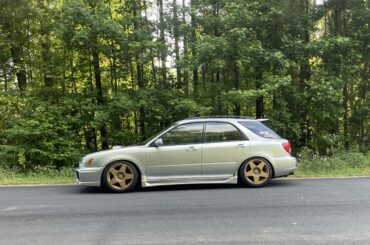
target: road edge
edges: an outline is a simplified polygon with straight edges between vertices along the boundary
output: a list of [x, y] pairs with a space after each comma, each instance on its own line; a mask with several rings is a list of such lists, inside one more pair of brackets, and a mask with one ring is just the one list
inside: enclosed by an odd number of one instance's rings
[[69, 183], [64, 183], [48, 184], [12, 184], [8, 185], [0, 184], [0, 188], [9, 187], [44, 187], [61, 186], [73, 186], [78, 184], [76, 183], [72, 183], [73, 182]]
[[278, 178], [275, 180], [279, 179], [283, 179], [290, 180], [288, 179], [295, 180], [312, 180], [329, 179], [348, 179], [365, 178], [370, 178], [370, 176], [331, 176], [313, 177], [296, 177], [292, 176], [291, 178], [290, 176], [286, 178]]
[[[328, 176], [326, 176], [321, 177], [295, 177], [277, 178], [273, 180], [313, 180], [332, 179], [355, 179], [366, 178], [370, 178], [370, 176], [338, 176], [334, 177]], [[63, 186], [76, 186], [79, 184], [75, 183], [71, 182], [71, 183], [48, 184], [12, 184], [8, 185], [0, 184], [0, 188], [9, 187], [44, 187]]]

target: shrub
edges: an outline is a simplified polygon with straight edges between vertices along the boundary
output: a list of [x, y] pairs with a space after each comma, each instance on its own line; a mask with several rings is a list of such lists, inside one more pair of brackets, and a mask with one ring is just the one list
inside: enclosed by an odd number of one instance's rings
[[351, 169], [370, 168], [370, 158], [364, 154], [359, 152], [354, 152], [341, 150], [333, 153], [331, 156], [321, 156], [314, 153], [311, 149], [307, 148], [303, 148], [300, 153], [298, 157], [298, 170], [302, 172], [319, 172], [323, 171], [327, 172], [340, 170]]

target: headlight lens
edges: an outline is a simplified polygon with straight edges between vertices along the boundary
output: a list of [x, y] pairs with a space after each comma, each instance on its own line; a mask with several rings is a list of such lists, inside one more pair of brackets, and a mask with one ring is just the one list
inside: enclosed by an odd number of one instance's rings
[[79, 167], [83, 167], [92, 166], [93, 162], [94, 159], [92, 157], [88, 158], [84, 157], [80, 160], [79, 165]]
[[93, 158], [89, 158], [88, 160], [87, 158], [86, 164], [89, 166], [91, 166], [93, 162]]

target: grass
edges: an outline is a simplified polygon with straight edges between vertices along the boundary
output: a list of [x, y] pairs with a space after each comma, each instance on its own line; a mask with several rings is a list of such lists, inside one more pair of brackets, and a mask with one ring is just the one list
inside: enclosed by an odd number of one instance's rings
[[370, 176], [370, 155], [366, 156], [365, 154], [357, 152], [353, 152], [341, 151], [336, 152], [329, 157], [325, 156], [319, 156], [313, 153], [312, 150], [306, 148], [302, 150], [301, 154], [299, 155], [299, 159], [297, 169], [294, 176], [297, 177], [329, 177], [366, 176]]
[[[312, 177], [336, 177], [359, 176], [370, 176], [370, 154], [366, 155], [362, 153], [354, 152], [338, 152], [329, 157], [318, 156], [308, 149], [304, 149], [299, 155], [299, 160], [297, 169], [293, 177], [311, 178]], [[75, 183], [75, 173], [73, 168], [62, 168], [60, 171], [52, 168], [44, 168], [26, 172], [22, 171], [16, 171], [0, 167], [0, 185], [40, 184], [58, 184]]]
[[311, 178], [332, 177], [341, 177], [362, 176], [370, 176], [370, 167], [365, 167], [361, 168], [345, 168], [330, 170], [322, 170], [321, 172], [315, 171], [305, 170], [301, 170], [298, 168], [294, 175], [291, 177], [300, 178]]
[[60, 184], [75, 183], [75, 173], [73, 168], [63, 168], [59, 170], [49, 168], [32, 171], [24, 172], [14, 171], [2, 169], [0, 167], [0, 185], [10, 185], [33, 184]]

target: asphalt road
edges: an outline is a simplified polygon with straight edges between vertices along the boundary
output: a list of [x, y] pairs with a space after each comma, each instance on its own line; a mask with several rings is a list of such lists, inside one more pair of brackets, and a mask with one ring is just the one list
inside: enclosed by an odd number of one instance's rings
[[254, 189], [230, 185], [205, 185], [150, 188], [127, 194], [115, 194], [103, 193], [97, 188], [74, 186], [30, 187], [0, 187], [0, 244], [94, 244], [98, 245], [111, 244], [275, 244], [370, 244], [370, 178], [353, 179], [293, 180], [284, 179], [274, 180], [266, 188]]

